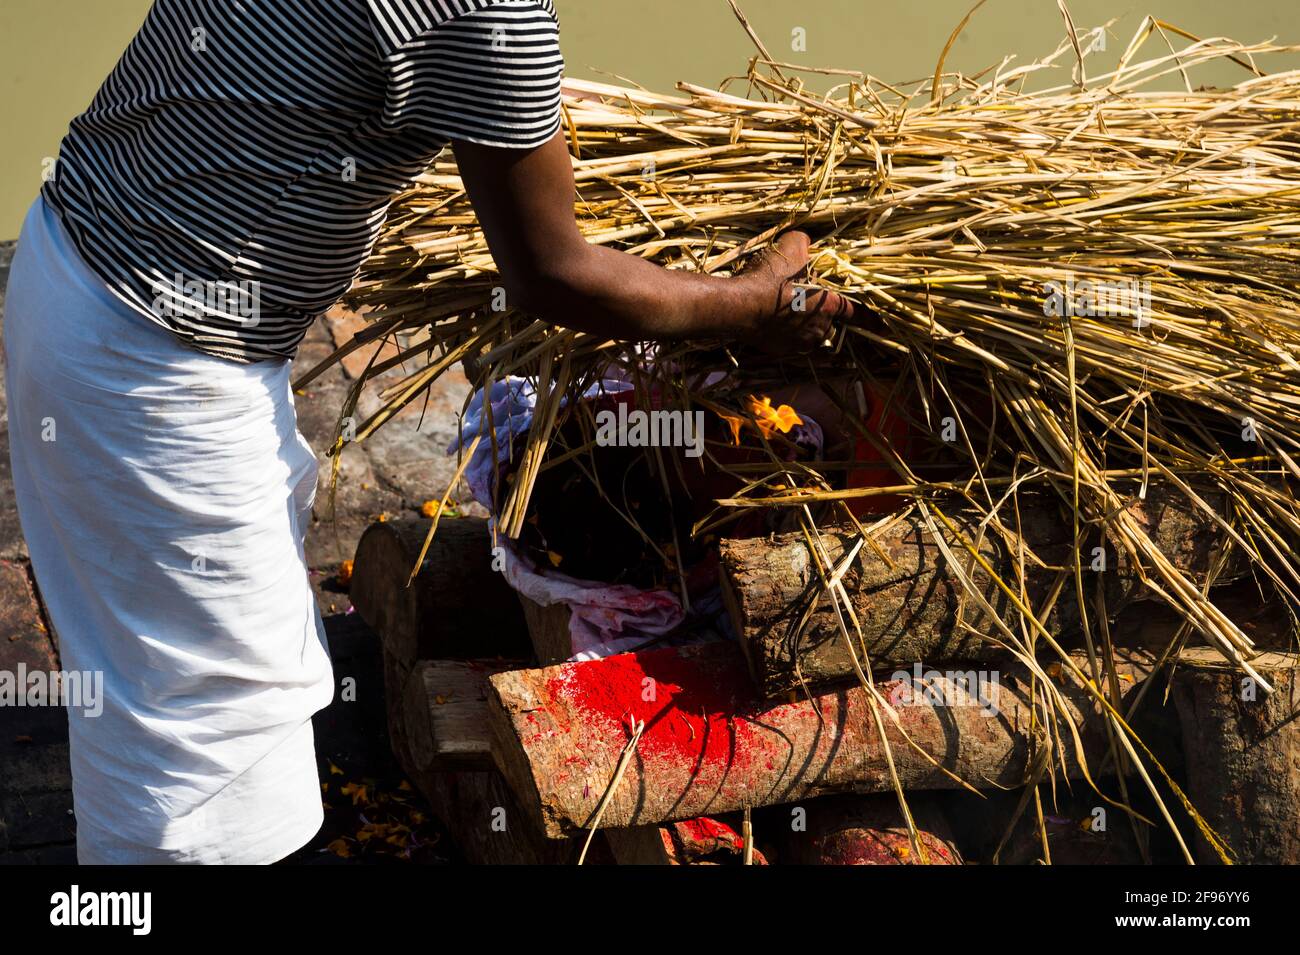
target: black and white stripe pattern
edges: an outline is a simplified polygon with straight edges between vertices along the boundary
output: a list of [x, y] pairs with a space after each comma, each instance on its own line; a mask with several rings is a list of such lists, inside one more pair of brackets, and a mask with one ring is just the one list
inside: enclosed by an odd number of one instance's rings
[[157, 0], [141, 29], [87, 110], [72, 122], [44, 196], [58, 211], [84, 259], [120, 299], [202, 351], [241, 362], [290, 357], [311, 322], [347, 289], [374, 243], [392, 198], [452, 139], [517, 149], [547, 142], [559, 127], [562, 71], [556, 15], [551, 0]]

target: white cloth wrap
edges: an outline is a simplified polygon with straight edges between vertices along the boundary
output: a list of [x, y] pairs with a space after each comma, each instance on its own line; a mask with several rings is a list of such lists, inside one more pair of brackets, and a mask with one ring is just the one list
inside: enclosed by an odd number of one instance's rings
[[81, 863], [199, 862], [264, 863], [283, 857], [312, 838], [323, 818], [310, 718], [331, 701], [333, 680], [321, 619], [309, 582], [302, 546], [318, 477], [315, 456], [297, 429], [286, 360], [240, 365], [199, 353], [123, 306], [78, 258], [54, 213], [38, 201], [28, 215], [10, 273], [4, 334], [11, 456], [19, 513], [38, 585], [57, 636], [63, 669], [103, 672], [104, 702], [101, 716], [69, 707], [70, 748]]
[[[501, 548], [502, 570], [511, 587], [542, 607], [563, 604], [570, 609], [571, 660], [583, 661], [634, 650], [654, 642], [677, 628], [686, 615], [678, 597], [666, 589], [645, 590], [632, 586], [577, 579], [552, 569], [540, 571], [518, 551], [512, 541], [494, 536]], [[495, 515], [492, 486], [499, 467], [511, 458], [515, 438], [530, 429], [536, 402], [535, 388], [525, 379], [514, 376], [493, 383], [489, 392], [477, 389], [466, 410], [460, 435], [449, 445], [448, 454], [466, 451], [478, 435], [483, 435], [465, 470], [465, 477], [475, 500]], [[619, 394], [633, 389], [629, 382], [605, 377], [588, 388], [583, 395], [584, 400], [602, 394]], [[487, 432], [488, 416], [484, 406], [485, 399], [491, 407], [497, 454], [494, 461], [492, 440]]]

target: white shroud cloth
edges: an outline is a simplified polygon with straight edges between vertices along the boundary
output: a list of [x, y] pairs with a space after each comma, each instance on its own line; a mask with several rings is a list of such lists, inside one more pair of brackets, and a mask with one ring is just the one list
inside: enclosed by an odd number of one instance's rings
[[315, 456], [297, 429], [286, 360], [240, 365], [199, 353], [119, 303], [77, 256], [53, 211], [38, 201], [29, 212], [11, 269], [4, 328], [11, 460], [19, 514], [39, 589], [53, 624], [64, 669], [103, 673], [103, 714], [68, 707], [78, 858], [83, 863], [270, 863], [308, 842], [323, 820], [310, 716], [331, 701], [333, 680], [320, 615], [310, 586], [302, 547], [318, 476]]

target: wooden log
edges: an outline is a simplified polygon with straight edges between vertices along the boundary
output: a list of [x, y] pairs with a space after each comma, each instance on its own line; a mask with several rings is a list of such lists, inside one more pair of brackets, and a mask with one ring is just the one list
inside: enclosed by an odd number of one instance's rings
[[[947, 817], [951, 820], [966, 863], [1009, 865], [1142, 865], [1144, 861], [1133, 823], [1122, 810], [1107, 803], [1087, 785], [1055, 786], [1045, 781], [1040, 790], [1044, 822], [1041, 829], [1032, 802], [1024, 808], [1009, 836], [1007, 830], [1025, 791], [984, 792], [983, 796], [953, 792], [942, 794]], [[1127, 790], [1136, 810], [1155, 824], [1141, 827], [1151, 843], [1148, 863], [1156, 865], [1180, 865], [1185, 861], [1142, 784], [1131, 781]], [[1112, 778], [1100, 780], [1103, 791], [1113, 797], [1119, 794]], [[1186, 836], [1191, 826], [1173, 809], [1180, 832]]]
[[[711, 817], [702, 817], [664, 825], [602, 830], [615, 860], [619, 865], [698, 865], [743, 864], [743, 837], [730, 825]], [[769, 865], [764, 854], [756, 848], [753, 853], [753, 865]]]
[[[523, 662], [419, 660], [406, 684], [404, 723], [414, 777], [425, 780], [424, 788], [432, 789], [444, 812], [457, 819], [465, 814], [462, 807], [450, 807], [453, 793], [476, 795], [492, 789], [500, 802], [499, 786], [471, 775], [459, 780], [430, 779], [430, 775], [457, 771], [493, 771], [487, 697], [489, 675], [526, 666]], [[737, 836], [729, 827], [712, 820], [694, 820], [665, 827], [646, 827], [612, 830], [604, 834], [617, 864], [660, 865], [696, 864], [722, 854], [739, 855]], [[515, 838], [504, 843], [495, 839], [489, 844], [472, 837], [464, 850], [484, 861], [500, 861], [503, 853], [537, 852]]]
[[[474, 690], [446, 686], [447, 680], [469, 683], [473, 667], [465, 663], [458, 675], [451, 660], [435, 661], [415, 672], [423, 659], [487, 656], [527, 658], [530, 654], [527, 632], [515, 593], [491, 566], [490, 540], [485, 519], [459, 518], [443, 521], [411, 586], [406, 584], [429, 529], [429, 520], [405, 520], [372, 524], [358, 543], [350, 589], [353, 605], [381, 639], [390, 743], [401, 767], [445, 826], [464, 859], [471, 864], [561, 864], [571, 862], [577, 850], [573, 842], [543, 838], [498, 771], [490, 765], [481, 729], [473, 730], [469, 709]], [[603, 839], [595, 845], [592, 862], [609, 858]], [[439, 712], [436, 697], [448, 693], [455, 703]], [[479, 768], [449, 771], [453, 765]]]
[[[1181, 654], [1172, 692], [1183, 727], [1189, 798], [1240, 863], [1300, 865], [1300, 681], [1297, 677], [1300, 655], [1293, 653], [1265, 653], [1251, 660], [1256, 670], [1273, 684], [1274, 692], [1268, 695], [1214, 650], [1200, 649]], [[1208, 842], [1197, 834], [1197, 857], [1204, 862], [1220, 861]]]
[[685, 864], [679, 855], [677, 847], [668, 828], [660, 826], [636, 827], [605, 830], [603, 834], [615, 861], [620, 865], [648, 865], [652, 866]]
[[[1019, 865], [1046, 863], [1069, 865], [1138, 864], [1179, 865], [1186, 861], [1145, 785], [1132, 778], [1126, 787], [1129, 801], [1139, 816], [1155, 821], [1150, 826], [1138, 824], [1147, 852], [1145, 859], [1133, 821], [1086, 784], [1067, 787], [1044, 780], [1039, 791], [1044, 824], [1040, 830], [1034, 804], [1028, 803], [1008, 838], [1008, 828], [1026, 794], [1023, 789], [1000, 791], [951, 791], [936, 795], [967, 863]], [[1173, 779], [1185, 780], [1182, 731], [1174, 704], [1163, 700], [1167, 670], [1160, 672], [1157, 686], [1148, 687], [1142, 704], [1127, 722]], [[1115, 765], [1108, 755], [1089, 764], [1092, 777], [1111, 799], [1123, 795], [1115, 777]], [[1180, 831], [1185, 837], [1191, 826], [1174, 810]], [[1164, 629], [1159, 647], [1164, 650], [1171, 630]], [[1167, 800], [1168, 792], [1162, 786], [1160, 792]]]
[[[688, 864], [743, 864], [744, 842], [742, 834], [734, 827], [718, 819], [708, 816], [671, 823], [664, 828], [676, 848], [677, 856]], [[754, 847], [752, 854], [752, 865], [767, 865], [768, 861], [763, 852]]]
[[432, 522], [421, 518], [373, 523], [358, 542], [350, 591], [352, 602], [363, 619], [382, 637], [386, 651], [400, 661], [412, 663], [417, 659], [528, 658], [529, 651], [522, 611], [503, 575], [492, 569], [491, 543], [485, 519], [468, 517], [442, 520], [419, 571], [411, 585], [406, 585]]
[[522, 612], [511, 588], [491, 566], [490, 539], [485, 519], [465, 518], [443, 520], [413, 583], [406, 585], [432, 522], [418, 519], [374, 523], [363, 533], [357, 548], [349, 594], [355, 609], [381, 639], [387, 721], [392, 749], [406, 772], [413, 772], [403, 703], [414, 664], [421, 659], [490, 657], [527, 658], [530, 654]]
[[[495, 760], [523, 805], [549, 837], [559, 837], [588, 826], [629, 739], [631, 719], [645, 720], [645, 731], [601, 819], [602, 828], [649, 825], [783, 803], [829, 793], [891, 791], [892, 784], [865, 690], [851, 687], [780, 705], [759, 700], [738, 647], [725, 642], [618, 655], [600, 660], [491, 675], [489, 703]], [[1032, 710], [1025, 678], [1016, 668], [1004, 667], [967, 693], [958, 674], [935, 674], [924, 689], [902, 680], [880, 684], [881, 691], [895, 703], [903, 728], [940, 766], [977, 786], [1021, 786], [1041, 744], [1043, 714]], [[946, 789], [957, 783], [909, 746], [898, 728], [887, 722], [887, 734], [900, 781], [906, 789]], [[1070, 705], [1068, 716], [1091, 741], [1093, 704], [1078, 687], [1061, 687]], [[1128, 687], [1146, 673], [1146, 657], [1120, 664]]]
[[[887, 668], [920, 660], [930, 663], [993, 660], [1006, 654], [980, 635], [1001, 636], [995, 625], [967, 594], [919, 515], [913, 514], [874, 537], [878, 550], [866, 545], [844, 580], [863, 630], [863, 643], [874, 667]], [[721, 544], [721, 579], [724, 601], [764, 696], [775, 699], [805, 684], [813, 688], [854, 677], [853, 665], [830, 600], [821, 594], [801, 635], [796, 626], [810, 597], [820, 588], [817, 570], [801, 533], [766, 538], [725, 540]], [[1182, 508], [1179, 501], [1153, 493], [1149, 500], [1128, 505], [1165, 554], [1200, 583], [1222, 545], [1222, 534]], [[1063, 569], [1073, 567], [1072, 528], [1054, 500], [1038, 495], [1022, 501], [1020, 534], [1048, 567], [1026, 567], [1027, 589], [1033, 607], [1041, 607]], [[1107, 607], [1113, 610], [1151, 596], [1126, 553], [1108, 542], [1106, 552]], [[1005, 581], [1015, 581], [1018, 554], [993, 533], [980, 534], [975, 510], [959, 510], [948, 514], [967, 541], [980, 541], [979, 552]], [[1003, 621], [1019, 632], [1018, 616], [1012, 603], [955, 538], [945, 532], [945, 540], [980, 593]], [[1044, 625], [1068, 643], [1079, 626], [1073, 583], [1067, 581]], [[824, 537], [831, 561], [838, 562], [858, 536], [850, 526], [831, 527]], [[1093, 541], [1083, 550], [1085, 571], [1091, 566]]]
[[400, 756], [406, 774], [448, 830], [450, 838], [467, 862], [479, 865], [522, 864], [564, 864], [572, 861], [577, 850], [572, 841], [545, 839], [492, 763], [487, 727], [486, 675], [511, 665], [497, 661], [417, 661], [406, 684], [400, 725], [405, 745]]
[[571, 610], [563, 602], [544, 607], [521, 594], [517, 595], [521, 607], [534, 654], [541, 665], [546, 666], [565, 661], [573, 655], [570, 627]]
[[[415, 777], [416, 786], [429, 802], [433, 812], [447, 827], [452, 841], [467, 863], [475, 865], [547, 865], [572, 864], [579, 848], [576, 840], [556, 840], [543, 837], [525, 812], [520, 809], [514, 794], [498, 771], [490, 770], [425, 773]], [[596, 846], [596, 858], [589, 856], [589, 861], [603, 861], [604, 844]]]
[[453, 770], [484, 770], [493, 768], [487, 713], [488, 675], [528, 666], [524, 661], [462, 661], [432, 660], [417, 662], [405, 686], [402, 708], [402, 722], [412, 767], [417, 772], [433, 772]]
[[805, 813], [801, 826], [783, 834], [781, 859], [792, 864], [815, 865], [961, 865], [962, 859], [946, 820], [932, 793], [909, 794], [908, 803], [926, 857], [922, 858], [913, 850], [906, 823], [894, 794], [835, 796], [812, 800], [802, 807]]

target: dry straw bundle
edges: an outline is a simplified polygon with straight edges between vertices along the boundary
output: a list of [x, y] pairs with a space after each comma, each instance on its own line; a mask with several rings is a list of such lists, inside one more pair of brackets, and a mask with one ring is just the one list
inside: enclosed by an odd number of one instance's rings
[[[373, 375], [401, 364], [410, 374], [382, 394], [387, 406], [357, 430], [361, 439], [422, 393], [438, 375], [471, 356], [484, 382], [520, 374], [540, 383], [536, 422], [499, 506], [501, 531], [518, 535], [535, 475], [558, 457], [572, 459], [590, 448], [550, 445], [575, 396], [610, 366], [621, 366], [689, 406], [739, 415], [746, 396], [787, 378], [875, 381], [882, 358], [897, 366], [898, 411], [926, 435], [953, 425], [965, 464], [958, 479], [931, 480], [884, 435], [863, 432], [898, 474], [891, 488], [847, 488], [832, 461], [740, 466], [746, 484], [699, 527], [714, 530], [748, 508], [792, 508], [817, 554], [817, 524], [854, 519], [845, 502], [881, 494], [902, 495], [939, 540], [955, 503], [982, 508], [987, 534], [1011, 534], [1021, 491], [1055, 492], [1079, 542], [1102, 527], [1144, 572], [1149, 587], [1187, 620], [1173, 647], [1196, 633], [1250, 673], [1251, 640], [1153, 542], [1120, 502], [1155, 485], [1184, 496], [1228, 535], [1232, 560], [1246, 560], [1265, 597], [1300, 607], [1300, 570], [1293, 552], [1300, 521], [1290, 490], [1300, 465], [1300, 73], [1265, 75], [1256, 58], [1295, 48], [1195, 38], [1148, 18], [1109, 73], [1085, 75], [1086, 38], [1073, 30], [1055, 54], [1029, 66], [1000, 65], [973, 77], [944, 73], [942, 59], [932, 79], [898, 87], [858, 73], [823, 70], [839, 84], [825, 97], [805, 92], [799, 67], [772, 61], [762, 46], [746, 75], [715, 90], [681, 84], [677, 96], [574, 80], [567, 84], [565, 125], [574, 159], [577, 217], [587, 237], [673, 267], [725, 274], [784, 229], [801, 228], [814, 235], [813, 281], [871, 307], [880, 322], [842, 328], [832, 349], [774, 366], [711, 342], [662, 347], [648, 363], [642, 348], [553, 327], [490, 304], [499, 279], [453, 164], [439, 161], [393, 206], [384, 235], [353, 294], [374, 322], [345, 352], [388, 337], [402, 354], [369, 369]], [[1043, 706], [1054, 707], [1054, 686], [1035, 660], [1052, 649], [1108, 712], [1117, 759], [1136, 766], [1169, 825], [1174, 824], [1144, 766], [1158, 765], [1130, 729], [1107, 674], [1104, 609], [1082, 556], [1061, 579], [1077, 596], [1094, 672], [1082, 673], [1042, 625], [1043, 609], [1026, 605], [1018, 580], [998, 582], [1021, 612], [1022, 626], [991, 634], [1042, 676]], [[1241, 65], [1245, 79], [1230, 89], [1194, 89], [1197, 65], [1223, 57]], [[838, 567], [820, 568], [851, 648], [855, 624]], [[1065, 86], [1028, 94], [1025, 80], [1055, 68], [1072, 75]], [[946, 554], [957, 570], [979, 557], [975, 541], [963, 541], [968, 552]], [[1185, 93], [1156, 91], [1168, 76], [1184, 81]]]

